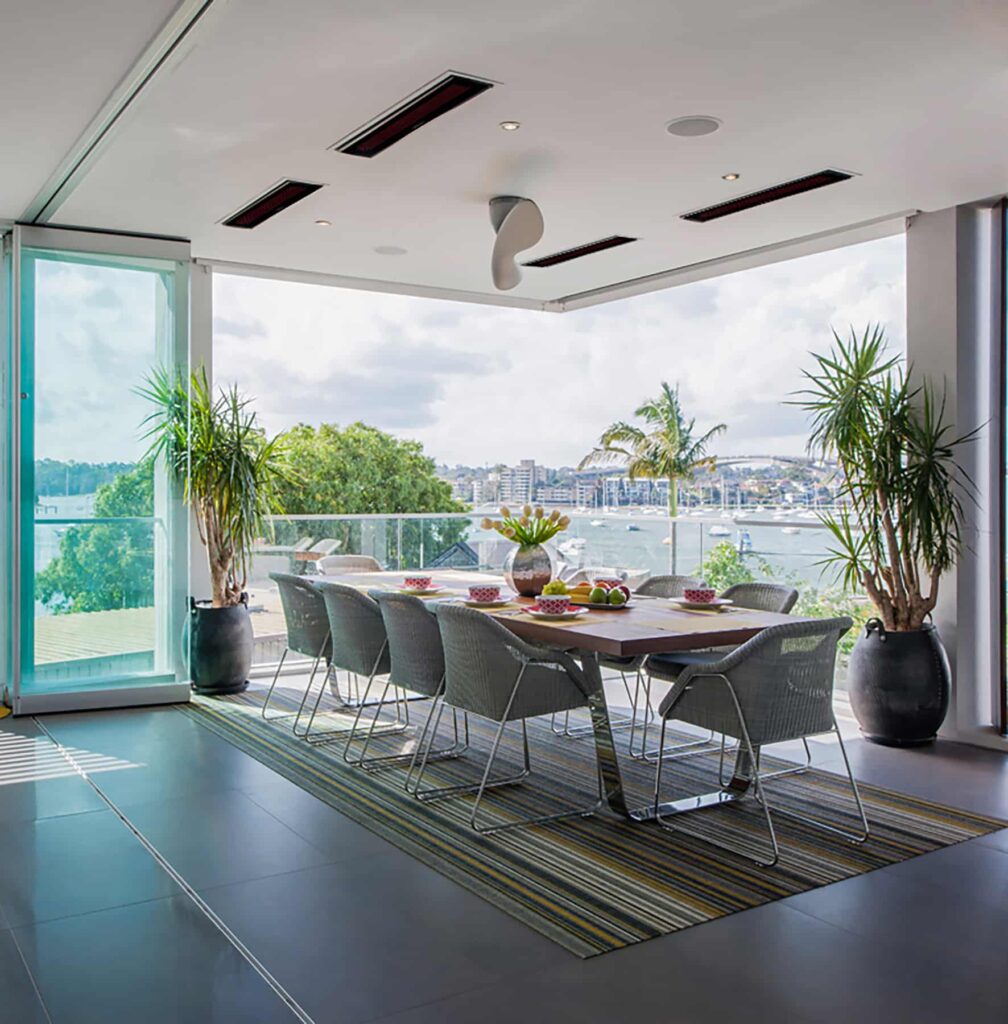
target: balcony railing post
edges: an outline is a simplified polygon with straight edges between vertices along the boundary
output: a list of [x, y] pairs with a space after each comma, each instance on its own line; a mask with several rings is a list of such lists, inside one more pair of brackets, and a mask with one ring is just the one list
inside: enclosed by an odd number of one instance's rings
[[402, 562], [403, 527], [403, 521], [401, 516], [396, 519], [397, 527], [397, 570], [401, 571], [403, 567]]

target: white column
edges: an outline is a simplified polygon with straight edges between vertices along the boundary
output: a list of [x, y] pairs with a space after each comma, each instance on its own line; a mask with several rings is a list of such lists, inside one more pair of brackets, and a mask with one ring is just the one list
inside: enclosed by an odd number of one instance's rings
[[[212, 388], [213, 382], [212, 322], [213, 316], [213, 279], [211, 267], [195, 263], [191, 263], [190, 291], [190, 361], [193, 369], [205, 368], [208, 381]], [[210, 580], [205, 547], [201, 542], [198, 529], [193, 517], [190, 532], [190, 594], [198, 599], [210, 598]]]
[[907, 230], [907, 355], [913, 374], [947, 386], [947, 416], [959, 436], [980, 427], [976, 441], [960, 449], [959, 463], [976, 485], [975, 501], [965, 496], [966, 516], [963, 550], [957, 567], [942, 578], [934, 619], [948, 651], [953, 673], [952, 703], [942, 736], [993, 747], [1005, 745], [995, 730], [997, 689], [1001, 679], [997, 589], [1000, 584], [998, 534], [1003, 483], [998, 462], [997, 437], [1004, 428], [999, 405], [1000, 344], [997, 282], [1003, 269], [994, 207], [978, 205], [953, 208], [916, 216]]

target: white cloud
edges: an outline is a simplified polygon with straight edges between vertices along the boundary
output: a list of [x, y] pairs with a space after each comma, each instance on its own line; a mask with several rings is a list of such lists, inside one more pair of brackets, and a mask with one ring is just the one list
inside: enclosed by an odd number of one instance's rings
[[664, 380], [679, 384], [686, 409], [701, 429], [723, 420], [730, 428], [715, 444], [720, 454], [799, 453], [805, 446], [804, 416], [783, 403], [800, 384], [809, 351], [828, 348], [832, 326], [842, 333], [878, 320], [887, 328], [894, 349], [905, 348], [904, 243], [899, 236], [567, 314], [557, 315], [230, 276], [215, 277], [215, 315], [224, 329], [215, 334], [215, 374], [218, 382], [236, 381], [253, 395], [266, 428], [273, 432], [299, 422], [364, 420], [398, 435], [418, 438], [437, 461], [472, 464], [513, 463], [526, 456], [551, 465], [576, 463], [611, 420], [625, 417]]

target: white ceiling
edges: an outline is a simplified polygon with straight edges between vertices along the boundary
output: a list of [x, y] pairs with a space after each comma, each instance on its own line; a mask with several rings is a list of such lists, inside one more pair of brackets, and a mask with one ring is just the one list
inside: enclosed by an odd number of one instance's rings
[[0, 219], [17, 220], [176, 6], [178, 0], [103, 0], [99, 3], [70, 3], [65, 0], [0, 0], [0, 179]]
[[[58, 223], [191, 237], [194, 256], [501, 298], [490, 282], [488, 198], [499, 193], [534, 198], [545, 218], [546, 234], [527, 259], [618, 233], [639, 237], [639, 242], [550, 269], [527, 269], [522, 283], [505, 297], [542, 301], [916, 209], [935, 209], [1008, 191], [1008, 6], [1000, 0], [761, 0], [725, 5], [703, 0], [509, 0], [368, 0], [220, 0], [132, 106], [87, 176], [51, 218]], [[118, 57], [98, 60], [68, 45], [81, 27], [66, 25], [65, 3], [36, 1], [30, 14], [39, 32], [59, 26], [61, 60], [49, 61], [35, 93], [23, 87], [31, 62], [20, 58], [18, 98], [0, 117], [19, 118], [30, 140], [13, 185], [2, 184], [2, 207], [16, 213], [40, 185], [78, 127], [149, 33], [135, 7], [164, 18], [163, 4], [102, 0], [83, 37], [88, 48], [116, 39]], [[331, 143], [450, 68], [500, 84], [370, 160], [332, 152]], [[678, 214], [828, 167], [857, 172], [854, 180], [706, 224], [684, 223]], [[251, 232], [217, 223], [285, 176], [323, 182], [327, 187]], [[714, 114], [724, 127], [708, 137], [681, 140], [664, 132], [667, 120], [689, 114]], [[406, 256], [380, 256], [375, 246], [402, 246]], [[519, 132], [500, 131], [504, 119], [521, 121]]]

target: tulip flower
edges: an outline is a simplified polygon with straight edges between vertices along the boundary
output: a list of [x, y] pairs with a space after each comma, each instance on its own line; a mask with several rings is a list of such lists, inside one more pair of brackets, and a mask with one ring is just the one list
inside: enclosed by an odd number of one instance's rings
[[502, 506], [499, 510], [501, 516], [505, 518], [510, 518], [511, 514], [507, 506]]
[[493, 528], [493, 523], [488, 517], [484, 517], [481, 521], [480, 525], [482, 530], [489, 530]]
[[544, 515], [544, 511], [541, 506], [537, 506], [534, 511], [535, 519], [542, 519]]

